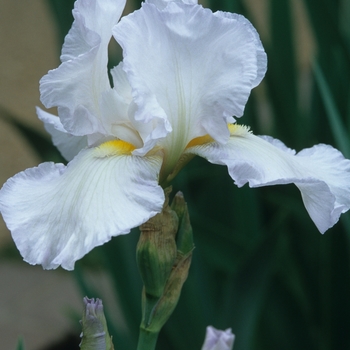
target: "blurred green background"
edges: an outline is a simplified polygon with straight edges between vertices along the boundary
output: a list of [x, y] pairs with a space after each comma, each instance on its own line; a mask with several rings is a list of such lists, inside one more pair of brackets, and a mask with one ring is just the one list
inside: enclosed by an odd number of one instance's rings
[[[319, 233], [306, 212], [297, 188], [292, 185], [252, 189], [235, 187], [225, 167], [212, 165], [197, 157], [185, 167], [174, 182], [174, 193], [179, 190], [183, 192], [189, 208], [196, 246], [188, 280], [185, 284], [178, 307], [161, 333], [157, 349], [177, 350], [201, 348], [207, 324], [222, 329], [231, 328], [236, 337], [234, 350], [295, 349], [350, 349], [350, 282], [349, 257], [350, 215], [344, 215], [338, 224], [323, 235]], [[282, 140], [288, 146], [298, 151], [318, 143], [329, 143], [341, 150], [345, 156], [350, 157], [350, 101], [349, 97], [350, 67], [350, 0], [214, 0], [201, 3], [213, 10], [236, 12], [245, 15], [258, 30], [268, 56], [268, 71], [262, 84], [253, 91], [240, 122], [250, 126], [255, 134], [268, 134]], [[110, 276], [121, 311], [120, 322], [110, 322], [110, 332], [113, 336], [116, 350], [136, 349], [139, 322], [141, 317], [140, 304], [141, 284], [135, 261], [135, 249], [139, 234], [134, 230], [131, 234], [115, 238], [107, 244], [96, 249], [77, 264], [74, 274], [83, 295], [104, 298], [105, 291], [98, 287], [100, 281], [85, 278], [88, 270], [104, 270]], [[16, 116], [7, 115], [6, 122], [15, 126], [37, 154], [41, 160], [59, 160], [60, 156], [50, 144], [50, 140], [23, 124]], [[71, 11], [74, 2], [70, 0], [47, 0], [57, 31], [57, 54], [72, 21]], [[140, 7], [140, 1], [128, 1], [127, 11]], [[111, 49], [112, 60], [114, 64], [121, 58]], [[108, 314], [108, 302], [104, 302]]]

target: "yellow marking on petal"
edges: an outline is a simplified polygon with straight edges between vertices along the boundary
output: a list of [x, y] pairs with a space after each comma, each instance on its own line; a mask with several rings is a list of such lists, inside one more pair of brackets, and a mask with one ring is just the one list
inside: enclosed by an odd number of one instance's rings
[[103, 143], [95, 149], [99, 152], [98, 156], [103, 157], [109, 156], [124, 155], [130, 155], [136, 148], [135, 146], [130, 143], [127, 142], [122, 140], [112, 140]]
[[186, 149], [192, 147], [201, 145], [215, 141], [209, 134], [206, 134], [206, 135], [199, 137], [193, 139], [187, 144]]
[[[250, 132], [250, 130], [248, 126], [236, 124], [228, 124], [228, 128], [231, 136], [243, 136]], [[187, 145], [186, 148], [187, 149], [191, 147], [197, 146], [216, 141], [208, 134], [206, 134], [206, 135], [192, 139]]]
[[248, 126], [236, 124], [228, 124], [228, 126], [230, 133], [231, 136], [243, 136], [251, 132]]

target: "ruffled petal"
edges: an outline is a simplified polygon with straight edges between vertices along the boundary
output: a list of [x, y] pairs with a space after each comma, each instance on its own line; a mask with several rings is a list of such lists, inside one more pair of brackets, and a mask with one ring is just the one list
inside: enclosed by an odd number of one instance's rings
[[123, 18], [113, 29], [113, 34], [123, 48], [124, 56], [124, 67], [133, 90], [133, 95], [138, 108], [134, 119], [152, 127], [151, 134], [149, 128], [139, 131], [145, 143], [144, 149], [139, 153], [148, 151], [147, 143], [166, 136], [172, 130], [162, 143], [167, 153], [165, 161], [176, 160], [191, 139], [208, 133], [219, 142], [226, 142], [229, 137], [226, 121], [232, 121], [232, 116], [240, 117], [251, 90], [262, 78], [266, 69], [266, 56], [256, 32], [250, 23], [242, 16], [222, 13], [213, 13], [199, 5], [182, 1], [154, 1], [144, 4], [140, 10]]
[[122, 141], [112, 141], [95, 148], [83, 150], [66, 167], [62, 164], [45, 163], [20, 173], [9, 179], [0, 191], [0, 210], [17, 246], [25, 261], [31, 264], [42, 264], [45, 269], [52, 269], [61, 265], [64, 269], [73, 270], [75, 262], [94, 248], [110, 240], [112, 236], [128, 233], [131, 228], [138, 226], [162, 210], [165, 195], [157, 180], [162, 159], [157, 155], [141, 157], [131, 155], [130, 150]]
[[[255, 28], [251, 24], [250, 22], [246, 20], [243, 16], [235, 14], [228, 12], [217, 11], [217, 12], [213, 14], [221, 18], [226, 18], [233, 21], [237, 21], [246, 28], [245, 30], [249, 31], [251, 36], [251, 40], [252, 40], [256, 50], [256, 72], [255, 79], [251, 81], [250, 89], [254, 88], [254, 87], [258, 86], [264, 77], [267, 69], [267, 56], [262, 45], [259, 35]], [[241, 115], [234, 115], [238, 117], [243, 115], [243, 109]], [[242, 107], [244, 108], [245, 102]]]
[[72, 27], [65, 40], [61, 57], [62, 64], [56, 69], [51, 71], [40, 80], [41, 101], [48, 108], [57, 106], [59, 116], [64, 127], [69, 133], [79, 136], [96, 133], [106, 133], [101, 114], [100, 106], [102, 93], [111, 89], [107, 75], [108, 45], [112, 35], [112, 28], [118, 21], [124, 8], [125, 0], [77, 0], [73, 12], [75, 20]]
[[46, 112], [37, 107], [37, 113], [38, 117], [44, 124], [45, 130], [51, 135], [53, 144], [57, 147], [63, 157], [68, 161], [72, 160], [80, 151], [88, 145], [86, 136], [75, 136], [68, 133], [64, 128], [59, 118], [56, 116]]
[[308, 149], [303, 150], [297, 154], [292, 150], [287, 148], [281, 141], [268, 137], [258, 137], [249, 132], [247, 128], [233, 125], [229, 142], [225, 146], [214, 141], [189, 147], [186, 152], [201, 156], [216, 164], [227, 165], [230, 175], [239, 187], [249, 182], [250, 187], [256, 187], [269, 185], [295, 183], [300, 190], [306, 208], [310, 216], [321, 233], [323, 233], [337, 222], [341, 214], [347, 211], [350, 207], [350, 161], [344, 158], [340, 152], [330, 146], [321, 144]]

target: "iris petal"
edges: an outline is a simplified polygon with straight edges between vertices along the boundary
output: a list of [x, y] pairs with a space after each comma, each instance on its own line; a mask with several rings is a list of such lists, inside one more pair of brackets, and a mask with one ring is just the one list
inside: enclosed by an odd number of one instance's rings
[[223, 143], [228, 140], [227, 122], [232, 120], [232, 116], [240, 117], [243, 113], [244, 107], [252, 88], [260, 82], [266, 70], [266, 57], [257, 33], [250, 23], [243, 16], [221, 13], [214, 13], [192, 2], [172, 1], [163, 2], [157, 1], [150, 1], [142, 5], [141, 9], [124, 18], [113, 28], [113, 34], [122, 47], [124, 54], [124, 67], [131, 85], [134, 99], [138, 107], [135, 116], [136, 121], [144, 123], [144, 130], [139, 130], [145, 146], [137, 154], [145, 154], [160, 139], [166, 154], [165, 161], [169, 163], [169, 168], [173, 167], [186, 146], [192, 139], [209, 133], [216, 140]]
[[124, 8], [125, 0], [78, 0], [73, 11], [75, 20], [72, 27], [65, 40], [61, 57], [62, 64], [56, 69], [51, 71], [40, 80], [41, 99], [46, 108], [58, 106], [59, 116], [64, 127], [69, 133], [80, 136], [96, 133], [106, 134], [106, 128], [101, 113], [100, 106], [102, 93], [111, 89], [107, 75], [108, 45], [112, 35], [112, 28], [118, 21]]
[[92, 249], [110, 240], [112, 236], [128, 233], [131, 228], [138, 226], [162, 210], [164, 195], [162, 188], [158, 184], [158, 176], [162, 159], [157, 155], [141, 157], [131, 155], [130, 147], [116, 147], [121, 140], [113, 144], [109, 143], [96, 148], [82, 150], [66, 167], [62, 164], [45, 163], [20, 173], [9, 179], [0, 191], [0, 210], [17, 246], [25, 261], [31, 264], [42, 264], [45, 269], [52, 269], [60, 265], [64, 268], [70, 270], [74, 268], [74, 263]]
[[340, 152], [330, 146], [321, 144], [302, 151], [297, 154], [292, 150], [287, 148], [281, 141], [268, 137], [258, 137], [249, 132], [246, 128], [236, 127], [227, 144], [223, 145], [216, 142], [212, 142], [188, 148], [186, 152], [201, 156], [216, 164], [226, 165], [230, 175], [239, 187], [248, 182], [251, 188], [270, 185], [294, 183], [300, 189], [305, 206], [310, 216], [321, 233], [334, 225], [339, 219], [340, 214], [346, 212], [350, 207], [350, 161], [344, 158]]
[[64, 128], [58, 117], [42, 110], [39, 108], [37, 108], [37, 113], [38, 117], [44, 124], [46, 131], [51, 135], [53, 144], [57, 147], [61, 154], [65, 159], [69, 161], [73, 159], [81, 150], [87, 146], [87, 136], [76, 136], [68, 133]]

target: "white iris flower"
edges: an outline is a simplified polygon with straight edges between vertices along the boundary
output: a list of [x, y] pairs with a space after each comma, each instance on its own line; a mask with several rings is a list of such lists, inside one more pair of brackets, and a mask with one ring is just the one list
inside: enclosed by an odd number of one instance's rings
[[[248, 182], [251, 187], [279, 184], [295, 183], [300, 190], [306, 208], [319, 230], [323, 232], [336, 223], [340, 215], [350, 208], [350, 162], [330, 146], [318, 145], [295, 154], [278, 140], [255, 136], [245, 127], [235, 124], [235, 118], [241, 117], [251, 89], [258, 85], [265, 74], [267, 59], [257, 32], [245, 18], [235, 14], [211, 11], [197, 4], [197, 0], [146, 0], [141, 9], [119, 20], [126, 0], [77, 0], [73, 14], [75, 20], [63, 46], [60, 66], [42, 78], [40, 86], [42, 103], [47, 107], [58, 106], [58, 117], [38, 109], [38, 115], [52, 136], [54, 143], [69, 162], [67, 166], [48, 162], [20, 173], [8, 180], [0, 191], [0, 211], [24, 260], [31, 264], [42, 264], [46, 270], [61, 266], [66, 269], [73, 269], [75, 262], [96, 246], [101, 245], [115, 236], [127, 233], [161, 211], [164, 200], [163, 189], [192, 156], [198, 155], [207, 159], [212, 163], [226, 165], [235, 185], [242, 186]], [[112, 34], [122, 48], [124, 57], [123, 62], [111, 70], [113, 89], [107, 74], [108, 47]]]

